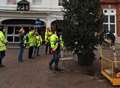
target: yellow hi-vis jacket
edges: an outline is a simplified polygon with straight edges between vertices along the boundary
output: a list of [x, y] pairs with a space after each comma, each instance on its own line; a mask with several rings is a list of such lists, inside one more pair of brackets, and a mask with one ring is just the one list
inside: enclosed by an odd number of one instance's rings
[[52, 34], [52, 32], [50, 31], [46, 31], [45, 34], [45, 42], [48, 43], [50, 39], [50, 37]]
[[58, 45], [57, 41], [58, 43], [58, 36], [56, 34], [52, 34], [50, 37], [50, 46], [53, 51], [55, 51], [57, 49]]
[[36, 47], [40, 47], [42, 43], [42, 37], [39, 35], [37, 35], [36, 38]]
[[34, 38], [35, 40], [34, 35], [34, 30], [30, 31], [29, 30], [28, 37], [28, 42], [29, 46], [34, 46], [35, 42], [34, 44]]
[[1, 30], [0, 32], [0, 51], [5, 51], [6, 49], [6, 45], [7, 41], [3, 32]]

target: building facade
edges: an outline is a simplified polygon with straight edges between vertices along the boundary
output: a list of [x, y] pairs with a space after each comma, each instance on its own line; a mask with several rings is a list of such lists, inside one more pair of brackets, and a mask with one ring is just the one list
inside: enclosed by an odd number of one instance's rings
[[[63, 20], [63, 14], [62, 10], [63, 10], [62, 4], [62, 0], [0, 0], [0, 24], [4, 25], [4, 27], [7, 37], [8, 42], [12, 44], [18, 43], [19, 41], [18, 35], [18, 31], [22, 25], [24, 27], [27, 32], [30, 27], [36, 27], [37, 21], [38, 18], [39, 20], [38, 24], [39, 22], [40, 24], [38, 25], [42, 28], [46, 27], [50, 27], [52, 23], [58, 20]], [[103, 25], [104, 25], [103, 28], [107, 31], [111, 31], [115, 34], [118, 39], [120, 35], [120, 1], [120, 0], [101, 0], [101, 4], [103, 9], [103, 13], [105, 14], [105, 19]], [[27, 11], [22, 11], [18, 10], [18, 3], [21, 1], [28, 1], [29, 3], [29, 10]], [[23, 9], [22, 7], [21, 9]]]
[[[4, 27], [7, 37], [8, 42], [12, 44], [19, 43], [18, 32], [22, 25], [23, 28], [24, 26], [24, 28], [27, 32], [29, 28], [30, 30], [30, 27], [36, 27], [36, 25], [42, 27], [40, 28], [50, 27], [51, 23], [57, 20], [63, 20], [63, 14], [61, 10], [63, 9], [61, 5], [61, 0], [4, 0], [0, 0], [0, 24], [4, 25]], [[21, 1], [24, 3], [26, 1], [28, 1], [30, 5], [30, 6], [28, 11], [23, 11], [17, 10], [18, 4]], [[37, 22], [38, 20], [36, 19], [39, 19], [39, 22]]]
[[120, 42], [120, 0], [101, 0], [101, 4], [103, 9], [103, 12], [105, 16], [104, 22], [103, 25], [105, 26], [103, 26], [106, 31], [111, 31], [115, 34], [117, 39], [116, 38], [117, 42]]

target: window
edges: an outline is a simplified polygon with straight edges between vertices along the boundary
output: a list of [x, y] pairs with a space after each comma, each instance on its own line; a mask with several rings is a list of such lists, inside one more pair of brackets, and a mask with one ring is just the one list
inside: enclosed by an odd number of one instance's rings
[[19, 34], [18, 34], [21, 27], [14, 27], [10, 26], [9, 28], [8, 26], [7, 33], [7, 39], [9, 43], [18, 43], [19, 41]]
[[35, 5], [40, 5], [42, 2], [42, 0], [32, 0], [32, 4]]
[[59, 0], [58, 5], [61, 6], [62, 6], [63, 2], [63, 0]]
[[114, 9], [104, 9], [103, 12], [105, 16], [103, 24], [104, 31], [107, 33], [108, 32], [116, 33], [116, 10]]
[[7, 4], [16, 4], [16, 0], [7, 0]]
[[[7, 31], [7, 39], [9, 43], [19, 43], [19, 30], [22, 28], [19, 26], [8, 26]], [[27, 34], [29, 30], [29, 27], [23, 27], [23, 29], [24, 29]]]
[[8, 27], [8, 32], [9, 36], [11, 34], [13, 34], [14, 30], [14, 28], [12, 27]]

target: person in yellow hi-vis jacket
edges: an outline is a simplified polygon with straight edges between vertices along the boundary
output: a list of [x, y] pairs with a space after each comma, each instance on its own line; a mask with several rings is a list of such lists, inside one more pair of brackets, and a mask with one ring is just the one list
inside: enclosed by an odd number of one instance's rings
[[[49, 63], [49, 69], [52, 70], [52, 66], [54, 62], [55, 64], [54, 68], [56, 71], [60, 71], [63, 70], [58, 67], [58, 65], [60, 56], [60, 52], [61, 48], [60, 50], [61, 44], [59, 36], [59, 33], [56, 34], [54, 30], [53, 29], [53, 33], [50, 38], [50, 42], [51, 50], [52, 58], [50, 62]], [[57, 34], [58, 34], [58, 35], [57, 36]]]
[[0, 26], [0, 67], [4, 67], [3, 63], [2, 62], [3, 59], [5, 55], [5, 52], [7, 48], [6, 49], [7, 41], [5, 35], [3, 32], [3, 26]]
[[29, 49], [28, 58], [31, 59], [33, 58], [33, 56], [34, 44], [35, 44], [34, 41], [35, 29], [31, 28], [28, 34], [28, 39]]
[[42, 44], [42, 39], [41, 35], [38, 34], [36, 37], [37, 41], [37, 56], [39, 56], [39, 51], [40, 47]]
[[45, 50], [45, 54], [47, 55], [49, 49], [49, 53], [51, 53], [50, 50], [51, 52], [50, 45], [50, 41], [49, 41], [51, 34], [52, 36], [52, 32], [49, 27], [48, 29], [47, 27], [45, 34], [45, 47], [46, 45]]
[[35, 41], [37, 41], [36, 36], [37, 36], [37, 32], [35, 28], [34, 30], [35, 30], [33, 37], [33, 48], [34, 46], [33, 51], [33, 57], [37, 56], [36, 55], [37, 46], [37, 42]]
[[39, 56], [39, 49], [42, 44], [42, 39], [41, 35], [39, 35], [36, 31], [36, 33], [35, 36], [36, 34], [35, 39], [36, 37], [35, 46], [35, 50], [34, 54], [38, 56]]

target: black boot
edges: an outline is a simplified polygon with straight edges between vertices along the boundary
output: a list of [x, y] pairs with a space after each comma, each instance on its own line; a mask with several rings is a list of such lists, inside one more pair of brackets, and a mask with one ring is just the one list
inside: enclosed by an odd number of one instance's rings
[[55, 71], [63, 71], [63, 69], [59, 68], [55, 68]]
[[62, 69], [57, 66], [59, 65], [55, 65], [55, 71], [62, 71]]
[[5, 67], [5, 65], [0, 64], [0, 68]]

